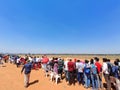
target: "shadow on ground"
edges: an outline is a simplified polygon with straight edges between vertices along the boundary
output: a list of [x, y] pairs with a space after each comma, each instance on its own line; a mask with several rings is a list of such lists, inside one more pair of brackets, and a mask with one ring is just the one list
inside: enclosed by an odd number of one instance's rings
[[29, 82], [29, 86], [30, 86], [39, 82], [39, 80], [36, 80], [30, 83]]

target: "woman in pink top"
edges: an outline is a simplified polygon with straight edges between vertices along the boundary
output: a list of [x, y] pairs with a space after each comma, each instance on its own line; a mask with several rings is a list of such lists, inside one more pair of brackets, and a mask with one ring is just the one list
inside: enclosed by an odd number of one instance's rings
[[59, 63], [55, 62], [53, 71], [57, 74], [58, 74], [58, 64]]

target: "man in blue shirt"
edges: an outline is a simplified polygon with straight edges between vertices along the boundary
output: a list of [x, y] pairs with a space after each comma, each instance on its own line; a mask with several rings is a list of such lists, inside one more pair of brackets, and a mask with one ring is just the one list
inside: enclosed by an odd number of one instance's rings
[[32, 63], [29, 61], [27, 61], [27, 62], [23, 67], [21, 71], [21, 74], [24, 70], [24, 79], [25, 87], [27, 88], [29, 84], [29, 80], [32, 67]]

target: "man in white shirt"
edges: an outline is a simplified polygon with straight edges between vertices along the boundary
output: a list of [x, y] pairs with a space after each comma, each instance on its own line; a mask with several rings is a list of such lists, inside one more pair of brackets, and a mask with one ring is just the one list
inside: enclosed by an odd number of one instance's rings
[[39, 56], [36, 58], [37, 68], [40, 68], [42, 66], [40, 65], [41, 59], [39, 57]]
[[33, 57], [29, 56], [28, 60], [31, 62], [33, 62]]
[[0, 65], [3, 66], [3, 61], [1, 55], [0, 58]]
[[39, 61], [40, 63], [40, 58], [38, 56], [36, 59], [37, 64]]
[[17, 69], [19, 67], [20, 63], [20, 58], [17, 58], [17, 63], [16, 61]]
[[118, 66], [120, 66], [120, 60], [118, 59], [115, 60], [118, 62]]
[[79, 83], [80, 84], [84, 84], [83, 77], [84, 77], [83, 74], [84, 65], [81, 61], [80, 63], [80, 60], [77, 60], [76, 64], [77, 74], [77, 79]]
[[107, 84], [107, 90], [111, 90], [111, 85], [110, 76], [108, 71], [108, 67], [107, 60], [106, 58], [103, 58], [103, 72], [105, 80]]
[[68, 60], [67, 60], [65, 61], [64, 62], [64, 71], [65, 71], [66, 83], [68, 80]]

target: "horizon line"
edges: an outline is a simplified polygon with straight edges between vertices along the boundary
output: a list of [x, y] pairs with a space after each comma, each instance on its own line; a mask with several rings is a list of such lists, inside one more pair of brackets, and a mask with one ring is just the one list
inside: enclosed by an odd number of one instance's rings
[[6, 53], [8, 52], [4, 53], [3, 52], [1, 53], [0, 54], [23, 54], [36, 55], [34, 54], [39, 55], [120, 55], [120, 53], [115, 53], [117, 54], [113, 53], [108, 53], [110, 54], [106, 53]]

